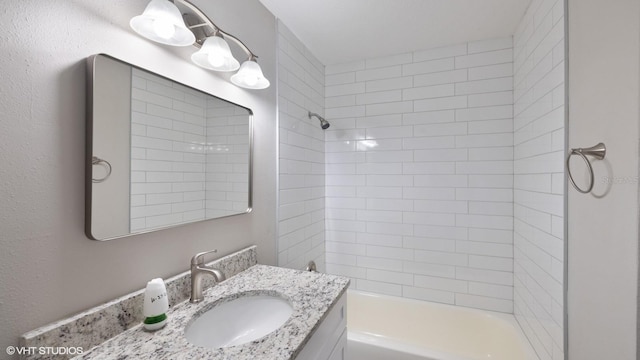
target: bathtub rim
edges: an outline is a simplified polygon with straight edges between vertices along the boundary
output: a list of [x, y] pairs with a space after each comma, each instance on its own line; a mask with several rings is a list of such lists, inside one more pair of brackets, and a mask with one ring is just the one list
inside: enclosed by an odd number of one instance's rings
[[454, 354], [434, 350], [409, 344], [400, 343], [391, 337], [363, 332], [347, 330], [347, 341], [362, 343], [373, 346], [381, 347], [395, 351], [426, 358], [428, 360], [434, 359], [451, 360], [469, 360], [468, 358], [464, 358]]
[[[527, 360], [540, 360], [517, 320], [514, 314], [505, 313], [494, 311], [436, 302], [375, 293], [348, 288], [347, 291], [347, 307], [349, 303], [349, 295], [352, 294], [375, 298], [390, 299], [401, 303], [422, 304], [426, 303], [431, 306], [449, 309], [466, 313], [479, 314], [495, 318], [510, 324], [516, 333], [518, 339], [524, 350], [525, 354]], [[409, 353], [415, 355], [452, 360], [468, 360], [470, 359], [446, 352], [435, 351], [430, 349], [408, 344], [401, 343], [394, 341], [393, 337], [361, 331], [350, 330], [347, 317], [347, 326], [348, 340], [368, 343], [377, 346], [383, 346], [395, 350]]]

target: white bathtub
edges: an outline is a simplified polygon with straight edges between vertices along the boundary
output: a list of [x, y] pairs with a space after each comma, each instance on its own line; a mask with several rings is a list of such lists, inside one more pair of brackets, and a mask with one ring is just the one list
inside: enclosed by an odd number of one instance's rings
[[474, 360], [478, 359], [505, 360], [539, 360], [512, 315], [408, 299], [349, 290], [347, 305], [347, 321], [348, 335], [347, 360]]

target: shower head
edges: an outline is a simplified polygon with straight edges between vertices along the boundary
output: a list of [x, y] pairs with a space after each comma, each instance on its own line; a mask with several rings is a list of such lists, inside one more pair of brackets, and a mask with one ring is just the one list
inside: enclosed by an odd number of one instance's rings
[[320, 121], [321, 127], [324, 131], [325, 130], [330, 127], [330, 123], [325, 119], [323, 117], [316, 113], [308, 112], [308, 116], [311, 120], [312, 117], [315, 117]]

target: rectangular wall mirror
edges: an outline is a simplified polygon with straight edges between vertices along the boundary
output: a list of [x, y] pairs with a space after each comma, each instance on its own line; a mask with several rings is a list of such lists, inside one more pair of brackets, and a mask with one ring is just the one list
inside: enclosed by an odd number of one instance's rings
[[252, 111], [246, 108], [103, 54], [88, 58], [86, 205], [85, 233], [92, 240], [109, 240], [195, 222], [251, 212]]

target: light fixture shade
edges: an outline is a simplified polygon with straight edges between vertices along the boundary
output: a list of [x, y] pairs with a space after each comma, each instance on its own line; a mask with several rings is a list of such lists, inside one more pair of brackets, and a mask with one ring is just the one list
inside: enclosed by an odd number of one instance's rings
[[192, 45], [195, 41], [195, 35], [186, 27], [179, 9], [174, 4], [167, 0], [151, 0], [142, 14], [131, 19], [130, 24], [133, 30], [144, 37], [156, 42], [168, 45], [177, 46], [187, 46]]
[[200, 49], [190, 57], [194, 63], [204, 68], [217, 71], [236, 71], [240, 66], [239, 62], [233, 57], [228, 44], [225, 40], [218, 36], [207, 37]]
[[264, 76], [260, 67], [257, 62], [250, 60], [246, 60], [240, 67], [239, 71], [230, 78], [231, 82], [236, 85], [243, 88], [252, 89], [264, 89], [270, 87], [270, 82]]

